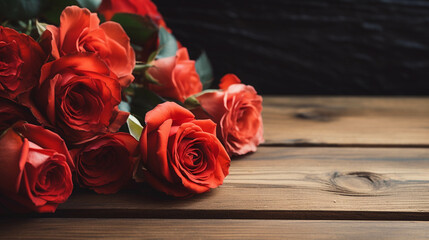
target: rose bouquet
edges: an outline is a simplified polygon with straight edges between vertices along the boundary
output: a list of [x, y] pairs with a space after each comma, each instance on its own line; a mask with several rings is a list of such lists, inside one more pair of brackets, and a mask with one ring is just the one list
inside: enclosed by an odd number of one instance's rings
[[242, 84], [237, 76], [228, 73], [220, 80], [219, 89], [210, 89], [213, 78], [209, 60], [204, 52], [196, 61], [190, 59], [187, 48], [183, 47], [175, 38], [155, 6], [150, 0], [103, 0], [99, 6], [98, 1], [80, 0], [75, 2], [76, 6], [67, 6], [61, 1], [39, 0], [37, 6], [29, 6], [27, 1], [19, 0], [13, 2], [9, 9], [18, 9], [20, 14], [15, 11], [3, 14], [0, 38], [0, 211], [36, 212], [54, 212], [58, 205], [66, 201], [76, 186], [90, 189], [100, 194], [112, 194], [135, 182], [143, 182], [168, 195], [179, 197], [188, 197], [205, 192], [222, 184], [229, 171], [230, 157], [256, 151], [256, 147], [263, 141], [262, 112], [262, 99], [251, 86]]

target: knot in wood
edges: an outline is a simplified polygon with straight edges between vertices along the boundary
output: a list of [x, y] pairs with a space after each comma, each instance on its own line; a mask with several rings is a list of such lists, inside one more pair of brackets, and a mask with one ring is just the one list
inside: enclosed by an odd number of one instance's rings
[[334, 109], [325, 107], [306, 107], [308, 108], [304, 108], [298, 109], [296, 113], [295, 112], [295, 117], [300, 119], [311, 120], [321, 122], [327, 122], [332, 121], [337, 117], [338, 117], [340, 113], [339, 113], [338, 109]]
[[384, 176], [380, 174], [369, 172], [354, 172], [344, 173], [334, 172], [328, 181], [329, 191], [335, 192], [341, 195], [352, 196], [374, 196], [385, 195], [387, 190], [391, 184], [390, 180]]

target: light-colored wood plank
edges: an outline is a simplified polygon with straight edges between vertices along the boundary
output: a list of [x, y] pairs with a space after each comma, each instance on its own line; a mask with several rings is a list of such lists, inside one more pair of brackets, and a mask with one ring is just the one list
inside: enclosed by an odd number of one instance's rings
[[238, 220], [202, 219], [196, 220], [182, 219], [65, 219], [24, 219], [0, 220], [0, 239], [131, 239], [303, 239], [387, 239], [391, 240], [400, 239], [429, 239], [429, 222], [375, 221], [302, 221], [280, 220]]
[[429, 146], [429, 97], [338, 97], [273, 97], [265, 96], [263, 106], [263, 115], [266, 144], [304, 145], [308, 144], [323, 145], [358, 145], [407, 146], [412, 145]]
[[222, 187], [190, 199], [168, 199], [149, 190], [124, 192], [112, 195], [100, 195], [87, 191], [74, 193], [68, 201], [60, 206], [57, 212], [60, 216], [104, 216], [127, 217], [208, 218], [266, 218], [295, 219], [380, 219], [429, 220], [429, 149], [353, 148], [300, 148], [278, 147], [261, 147], [257, 153], [233, 161], [230, 169], [230, 173]]

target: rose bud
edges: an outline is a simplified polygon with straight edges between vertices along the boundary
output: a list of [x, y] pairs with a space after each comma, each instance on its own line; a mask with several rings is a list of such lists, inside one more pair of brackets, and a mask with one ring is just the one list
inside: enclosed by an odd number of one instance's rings
[[48, 63], [43, 66], [40, 82], [40, 86], [26, 102], [37, 119], [44, 125], [54, 129], [70, 143], [82, 143], [91, 139], [104, 132], [115, 132], [125, 123], [129, 113], [119, 111], [117, 106], [121, 100], [121, 88], [116, 77], [107, 66], [96, 54], [86, 53], [76, 53], [76, 54], [65, 56], [57, 60]]
[[264, 141], [263, 136], [263, 124], [261, 115], [262, 107], [262, 97], [260, 97], [252, 86], [241, 84], [239, 78], [233, 74], [227, 74], [221, 80], [221, 91], [207, 92], [196, 97], [202, 108], [193, 110], [194, 114], [199, 118], [203, 119], [208, 118], [218, 124], [217, 135], [224, 145], [227, 151], [231, 155], [242, 155], [251, 152], [255, 152], [258, 145]]
[[139, 15], [144, 16], [148, 16], [156, 25], [161, 26], [167, 29], [166, 23], [163, 19], [162, 15], [158, 11], [156, 5], [150, 0], [103, 0], [97, 11], [101, 13], [105, 16], [106, 20], [110, 20], [116, 13], [130, 13]]
[[64, 9], [60, 18], [60, 28], [49, 24], [41, 38], [41, 43], [50, 53], [56, 60], [65, 55], [80, 52], [86, 52], [97, 53], [119, 79], [121, 86], [126, 88], [134, 79], [132, 74], [135, 64], [135, 54], [129, 42], [131, 41], [119, 23], [108, 21], [99, 25], [100, 21], [96, 13], [91, 13], [88, 9], [80, 8], [76, 6], [71, 6]]
[[228, 174], [230, 163], [230, 159], [223, 146], [216, 137], [216, 125], [210, 120], [195, 120], [194, 115], [186, 109], [172, 102], [167, 102], [159, 105], [147, 113], [145, 119], [146, 125], [142, 133], [139, 144], [142, 160], [135, 176], [136, 181], [145, 181], [156, 189], [170, 195], [177, 197], [188, 197], [196, 194], [205, 192], [222, 184], [224, 179]]
[[148, 69], [148, 73], [156, 80], [159, 82], [159, 85], [153, 84], [149, 84], [149, 89], [161, 96], [181, 101], [182, 102], [191, 95], [198, 93], [202, 91], [202, 85], [198, 74], [195, 68], [195, 61], [189, 59], [187, 48], [181, 48], [176, 52], [176, 56], [157, 59], [153, 63], [154, 66]]
[[138, 141], [129, 134], [120, 132], [122, 133], [106, 134], [89, 142], [79, 149], [73, 150], [71, 151], [73, 156], [76, 168], [77, 181], [82, 187], [89, 188], [100, 194], [111, 194], [117, 192], [131, 180], [134, 166], [138, 156]]
[[14, 99], [20, 94], [28, 91], [37, 86], [38, 79], [40, 75], [40, 69], [45, 59], [45, 55], [42, 49], [37, 42], [27, 35], [19, 33], [12, 29], [6, 27], [0, 26], [0, 95], [7, 98]]
[[0, 150], [2, 154], [0, 165], [0, 203], [7, 208], [8, 211], [27, 212], [31, 211], [42, 212], [54, 212], [59, 204], [65, 202], [72, 192], [73, 187], [71, 170], [70, 169], [73, 165], [71, 158], [63, 140], [56, 134], [40, 126], [19, 122], [0, 136]]
[[21, 120], [26, 121], [32, 123], [37, 123], [36, 119], [34, 117], [29, 109], [23, 106], [18, 104], [15, 102], [5, 98], [0, 97], [0, 134], [15, 123]]

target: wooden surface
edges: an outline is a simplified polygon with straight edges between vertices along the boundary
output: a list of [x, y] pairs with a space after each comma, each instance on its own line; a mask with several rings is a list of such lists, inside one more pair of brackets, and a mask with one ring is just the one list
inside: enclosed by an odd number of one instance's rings
[[180, 200], [162, 198], [162, 195], [155, 195], [148, 190], [140, 192], [126, 192], [108, 196], [100, 195], [87, 191], [74, 195], [57, 209], [57, 214], [67, 217], [72, 216], [84, 217], [90, 212], [92, 216], [101, 217], [169, 217], [181, 218], [189, 216], [193, 218], [249, 218], [268, 219], [272, 218], [291, 219], [297, 218], [302, 219], [390, 219], [429, 220], [429, 149], [349, 148], [298, 148], [276, 147], [260, 147], [256, 153], [234, 161], [223, 186], [208, 193], [190, 199]]
[[218, 80], [224, 74], [234, 72], [245, 82], [253, 85], [263, 94], [361, 94], [365, 95], [372, 94], [382, 95], [391, 94], [418, 94], [427, 95], [429, 91], [429, 33], [428, 28], [429, 0], [362, 0], [358, 1], [342, 0], [222, 0], [211, 1], [190, 0], [154, 0], [173, 32], [180, 41], [198, 56], [200, 49], [205, 49], [213, 65]]
[[277, 144], [291, 146], [297, 145], [336, 146], [353, 146], [378, 147], [382, 146], [395, 147], [429, 147], [429, 99], [422, 97], [404, 97], [400, 98], [372, 97], [265, 97], [263, 113], [265, 129], [266, 144]]
[[429, 222], [419, 222], [397, 221], [393, 222], [383, 221], [307, 221], [285, 220], [229, 220], [209, 219], [205, 220], [185, 219], [122, 219], [60, 218], [58, 219], [15, 219], [8, 221], [1, 221], [0, 230], [5, 233], [0, 239], [74, 239], [78, 238], [89, 239], [208, 239], [346, 239], [350, 240], [357, 239], [399, 240], [408, 239], [425, 239], [429, 238], [428, 230]]
[[76, 189], [68, 201], [60, 206], [55, 214], [34, 215], [0, 219], [0, 238], [11, 239], [43, 238], [48, 239], [103, 238], [169, 238], [230, 239], [234, 238], [323, 239], [426, 239], [429, 235], [429, 98], [407, 98], [265, 97], [264, 102], [265, 144], [254, 153], [233, 160], [229, 175], [222, 186], [208, 193], [189, 199], [176, 199], [168, 198], [143, 185], [139, 185], [139, 190], [128, 189], [113, 195], [98, 195], [88, 190]]

